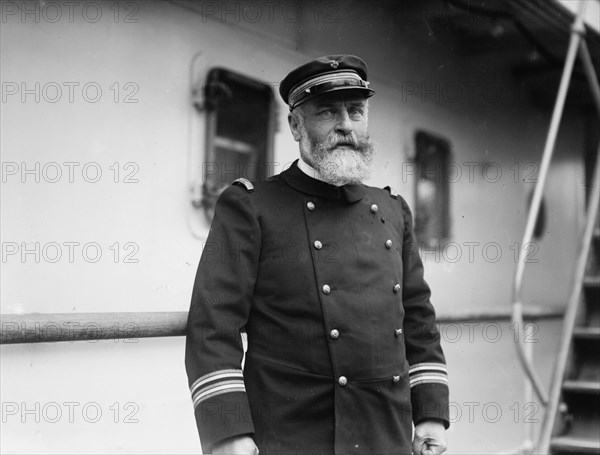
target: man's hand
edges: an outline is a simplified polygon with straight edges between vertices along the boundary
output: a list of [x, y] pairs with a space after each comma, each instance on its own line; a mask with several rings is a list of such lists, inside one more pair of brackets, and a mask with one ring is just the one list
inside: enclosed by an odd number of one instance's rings
[[227, 439], [213, 446], [212, 453], [214, 455], [259, 455], [259, 450], [250, 436], [243, 435], [245, 436], [239, 436]]
[[415, 431], [412, 449], [413, 454], [418, 455], [439, 455], [446, 451], [446, 442], [445, 429], [442, 423], [432, 420], [420, 422], [415, 428]]

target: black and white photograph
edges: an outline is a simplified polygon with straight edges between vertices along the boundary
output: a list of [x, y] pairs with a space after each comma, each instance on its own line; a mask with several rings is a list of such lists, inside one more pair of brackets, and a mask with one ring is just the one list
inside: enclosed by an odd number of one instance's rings
[[0, 454], [418, 455], [600, 455], [600, 0], [0, 0]]

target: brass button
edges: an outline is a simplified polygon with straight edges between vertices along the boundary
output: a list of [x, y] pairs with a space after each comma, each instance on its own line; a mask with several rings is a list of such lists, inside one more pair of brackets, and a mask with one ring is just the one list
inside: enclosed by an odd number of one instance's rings
[[372, 204], [370, 208], [370, 211], [373, 213], [377, 213], [378, 209], [378, 208], [377, 204]]
[[331, 290], [330, 286], [326, 284], [322, 286], [322, 292], [327, 295], [330, 294]]
[[322, 242], [318, 241], [320, 240], [315, 240], [313, 244], [315, 249], [319, 250], [323, 248]]
[[396, 383], [400, 381], [400, 376], [398, 375], [394, 375], [393, 378], [393, 382]]
[[306, 205], [309, 211], [314, 211], [315, 209], [315, 204], [311, 201], [309, 201]]
[[393, 292], [396, 293], [398, 293], [400, 291], [401, 287], [401, 285], [399, 284], [395, 284], [393, 288]]
[[340, 335], [338, 330], [336, 329], [334, 329], [330, 331], [330, 335], [331, 339], [338, 339]]
[[344, 376], [340, 376], [338, 379], [338, 384], [343, 387], [344, 386], [346, 386], [348, 381], [346, 377]]
[[393, 244], [391, 239], [387, 239], [389, 240], [386, 240], [385, 245], [387, 249], [391, 249], [392, 245]]
[[399, 329], [396, 329], [394, 334], [395, 334], [396, 337], [398, 337], [402, 334], [403, 330], [401, 328], [397, 328]]

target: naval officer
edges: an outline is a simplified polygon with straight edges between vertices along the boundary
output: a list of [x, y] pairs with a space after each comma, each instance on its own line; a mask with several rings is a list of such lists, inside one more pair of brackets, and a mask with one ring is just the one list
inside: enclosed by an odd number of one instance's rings
[[[353, 55], [330, 55], [311, 61], [290, 72], [281, 83], [279, 92], [290, 110], [288, 118], [293, 139], [299, 143], [300, 158], [288, 169], [260, 183], [239, 179], [221, 194], [195, 279], [187, 329], [185, 361], [198, 430], [204, 452], [216, 454], [411, 454], [438, 454], [446, 451], [445, 430], [449, 425], [447, 373], [428, 288], [414, 237], [412, 213], [403, 198], [388, 191], [364, 185], [373, 165], [374, 147], [368, 133], [369, 98], [375, 93], [368, 83], [366, 62]], [[243, 368], [242, 330], [247, 333], [248, 347]]]

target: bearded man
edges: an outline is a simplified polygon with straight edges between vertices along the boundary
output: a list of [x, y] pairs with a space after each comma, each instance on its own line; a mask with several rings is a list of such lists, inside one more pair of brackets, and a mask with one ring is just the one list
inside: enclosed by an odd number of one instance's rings
[[[299, 143], [300, 157], [290, 168], [264, 182], [237, 181], [220, 195], [209, 235], [196, 276], [188, 322], [186, 366], [203, 451], [215, 454], [411, 454], [438, 454], [445, 451], [445, 430], [449, 425], [446, 369], [433, 309], [413, 233], [411, 212], [403, 198], [388, 191], [363, 185], [373, 166], [374, 146], [368, 134], [368, 98], [374, 94], [367, 81], [367, 66], [360, 58], [349, 55], [333, 55], [319, 58], [292, 71], [281, 83], [280, 94], [290, 109], [288, 120], [293, 137]], [[246, 330], [248, 346], [242, 371], [243, 346], [240, 331]]]

